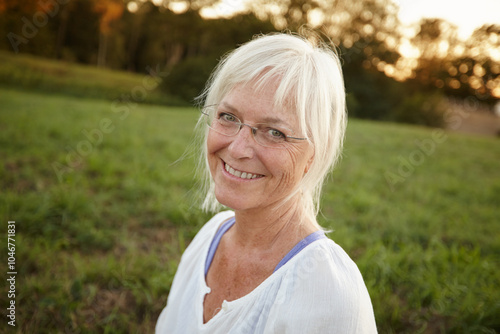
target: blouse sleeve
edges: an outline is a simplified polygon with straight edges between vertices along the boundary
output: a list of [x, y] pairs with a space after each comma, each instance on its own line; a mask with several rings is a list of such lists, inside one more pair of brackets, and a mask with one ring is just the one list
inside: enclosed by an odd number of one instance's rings
[[315, 247], [303, 260], [294, 262], [295, 267], [287, 273], [278, 297], [272, 310], [269, 319], [276, 319], [270, 322], [269, 332], [292, 333], [327, 333], [350, 334], [377, 333], [372, 305], [369, 295], [360, 272], [355, 264], [341, 248], [330, 240], [319, 247]]

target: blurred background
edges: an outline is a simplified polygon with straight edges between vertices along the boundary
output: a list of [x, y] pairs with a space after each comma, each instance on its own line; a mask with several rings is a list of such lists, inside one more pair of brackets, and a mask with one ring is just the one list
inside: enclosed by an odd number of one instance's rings
[[[485, 1], [473, 6], [464, 2], [430, 1], [357, 1], [285, 0], [281, 1], [207, 0], [175, 1], [85, 1], [75, 0], [15, 1], [3, 0], [0, 5], [2, 39], [0, 49], [10, 53], [3, 56], [8, 58], [13, 54], [28, 54], [60, 61], [92, 65], [97, 67], [146, 74], [150, 68], [169, 74], [164, 77], [158, 90], [175, 98], [163, 102], [183, 101], [189, 104], [201, 90], [210, 72], [223, 54], [249, 39], [255, 34], [285, 29], [296, 31], [301, 27], [307, 26], [335, 44], [343, 58], [350, 114], [355, 117], [413, 123], [434, 126], [443, 126], [443, 112], [449, 102], [459, 103], [472, 95], [474, 105], [486, 113], [500, 98], [500, 33], [497, 2]], [[29, 69], [22, 73], [11, 73], [4, 69], [0, 80], [11, 85], [30, 85], [38, 87], [46, 73], [41, 69]], [[495, 118], [484, 122], [484, 132], [491, 133], [500, 129]], [[52, 84], [44, 88], [56, 90], [60, 88]], [[474, 115], [467, 123], [479, 120]], [[468, 124], [463, 124], [463, 128], [473, 128]], [[497, 125], [493, 131], [491, 121]], [[2, 66], [15, 67], [14, 63]]]
[[[195, 175], [194, 127], [199, 112], [192, 105], [221, 56], [258, 34], [280, 31], [302, 32], [314, 40], [321, 39], [335, 46], [342, 60], [350, 118], [343, 160], [325, 187], [320, 224], [335, 231], [329, 236], [347, 250], [359, 266], [372, 297], [380, 333], [496, 333], [500, 331], [500, 232], [498, 206], [500, 199], [500, 3], [495, 0], [468, 1], [424, 0], [224, 0], [154, 1], [102, 0], [0, 0], [0, 89], [0, 216], [5, 225], [3, 241], [7, 238], [7, 220], [16, 221], [16, 327], [8, 325], [4, 306], [2, 331], [24, 333], [150, 333], [165, 302], [181, 253], [209, 216], [196, 207], [198, 180]], [[13, 298], [0, 294], [1, 305], [7, 305]], [[7, 265], [8, 254], [3, 250], [0, 260]]]

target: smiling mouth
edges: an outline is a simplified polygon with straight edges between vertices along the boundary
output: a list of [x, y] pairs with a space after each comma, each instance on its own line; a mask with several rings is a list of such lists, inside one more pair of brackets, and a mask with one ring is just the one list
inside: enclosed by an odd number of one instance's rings
[[248, 172], [244, 172], [237, 170], [236, 170], [224, 162], [224, 167], [227, 172], [232, 175], [242, 179], [254, 179], [261, 178], [265, 175], [256, 174], [253, 174]]

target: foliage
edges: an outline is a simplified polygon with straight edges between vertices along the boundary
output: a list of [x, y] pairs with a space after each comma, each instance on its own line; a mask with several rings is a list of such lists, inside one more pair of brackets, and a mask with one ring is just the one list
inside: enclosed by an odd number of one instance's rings
[[202, 51], [195, 49], [190, 51], [190, 55], [175, 65], [168, 66], [169, 75], [163, 80], [160, 88], [168, 94], [180, 97], [186, 101], [192, 102], [194, 98], [200, 94], [204, 87], [212, 71], [222, 56], [237, 45], [247, 42], [255, 35], [271, 32], [273, 28], [270, 23], [261, 21], [253, 15], [241, 15], [225, 20], [218, 20], [204, 21], [199, 16], [194, 20], [188, 21], [200, 26], [199, 38], [207, 41]]
[[[350, 114], [369, 119], [414, 121], [432, 126], [439, 125], [426, 115], [400, 115], [403, 110], [423, 110], [422, 106], [416, 106], [417, 100], [426, 100], [440, 93], [464, 98], [472, 94], [483, 102], [494, 104], [500, 96], [500, 66], [495, 58], [500, 42], [500, 28], [496, 25], [488, 25], [476, 30], [472, 37], [463, 43], [456, 36], [456, 29], [445, 21], [434, 19], [421, 21], [419, 32], [410, 41], [419, 51], [418, 59], [401, 56], [401, 49], [408, 41], [400, 32], [396, 4], [389, 0], [364, 0], [360, 1], [338, 0], [333, 3], [315, 0], [256, 0], [248, 3], [248, 11], [239, 13], [228, 18], [206, 19], [200, 15], [202, 10], [215, 4], [215, 0], [186, 0], [186, 10], [181, 13], [172, 11], [172, 2], [135, 1], [123, 2], [119, 0], [23, 1], [4, 0], [0, 5], [0, 34], [7, 37], [0, 42], [0, 49], [13, 51], [17, 54], [27, 53], [72, 62], [97, 65], [140, 73], [149, 73], [151, 68], [170, 73], [159, 88], [163, 92], [189, 103], [201, 91], [210, 71], [224, 53], [249, 39], [255, 34], [285, 29], [292, 31], [309, 30], [311, 39], [325, 38], [337, 46], [341, 52], [347, 88], [352, 102], [357, 101]], [[425, 91], [430, 96], [418, 98], [416, 90]], [[26, 78], [30, 82], [40, 80], [36, 71], [33, 78]], [[399, 82], [410, 80], [412, 89]]]
[[[179, 162], [192, 138], [192, 130], [199, 114], [194, 109], [139, 105], [127, 114], [114, 113], [110, 101], [20, 91], [10, 88], [0, 88], [0, 188], [0, 216], [3, 221], [16, 220], [17, 316], [18, 324], [13, 333], [79, 333], [150, 333], [165, 302], [181, 253], [208, 217], [197, 209], [195, 203], [197, 184], [193, 178], [194, 156], [188, 153]], [[497, 140], [448, 133], [429, 147], [435, 130], [418, 127], [350, 120], [343, 161], [324, 189], [320, 224], [335, 231], [328, 235], [344, 248], [358, 264], [370, 291], [380, 333], [490, 333], [500, 331], [499, 258], [500, 246], [497, 203], [500, 193]], [[422, 161], [408, 171], [400, 166], [422, 150], [426, 152]], [[109, 119], [114, 127], [99, 137], [96, 130], [103, 119]], [[404, 179], [391, 186], [386, 177], [388, 171]], [[69, 167], [58, 178], [54, 163]], [[0, 294], [0, 303], [5, 306], [7, 294]], [[82, 143], [87, 141], [92, 145], [85, 152]], [[6, 251], [0, 257], [6, 263]]]
[[178, 96], [185, 101], [193, 102], [194, 98], [198, 96], [202, 91], [213, 69], [217, 64], [216, 58], [208, 59], [200, 57], [190, 57], [173, 68], [169, 74], [162, 82], [161, 88], [166, 92], [175, 96]]
[[445, 124], [445, 114], [446, 112], [445, 101], [442, 95], [435, 93], [431, 94], [423, 92], [417, 92], [412, 95], [405, 96], [401, 103], [388, 115], [388, 119], [399, 122], [435, 127], [443, 127]]
[[408, 83], [398, 83], [379, 72], [373, 70], [361, 71], [357, 70], [355, 64], [350, 63], [344, 66], [346, 71], [345, 78], [345, 82], [348, 93], [347, 100], [347, 104], [349, 115], [354, 117], [407, 123], [416, 124], [433, 127], [441, 127], [445, 125], [444, 115], [446, 111], [444, 105], [444, 96], [435, 90], [428, 91], [416, 89], [415, 86]]
[[496, 52], [500, 47], [500, 25], [485, 25], [475, 30], [472, 36], [465, 42], [458, 39], [456, 27], [441, 19], [426, 19], [421, 21], [419, 32], [413, 37], [412, 42], [418, 49], [420, 54], [418, 64], [414, 71], [413, 82], [428, 90], [433, 87], [441, 89], [446, 95], [462, 97], [472, 95], [484, 102], [494, 105], [500, 97], [500, 64]]

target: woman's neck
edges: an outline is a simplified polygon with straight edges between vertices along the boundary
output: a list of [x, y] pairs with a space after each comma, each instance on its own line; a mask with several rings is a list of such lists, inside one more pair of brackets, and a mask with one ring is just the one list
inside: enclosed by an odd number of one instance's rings
[[277, 207], [248, 211], [235, 211], [236, 222], [232, 229], [232, 238], [236, 242], [243, 248], [248, 249], [267, 251], [284, 244], [295, 243], [317, 230], [317, 226], [303, 211], [295, 198]]

